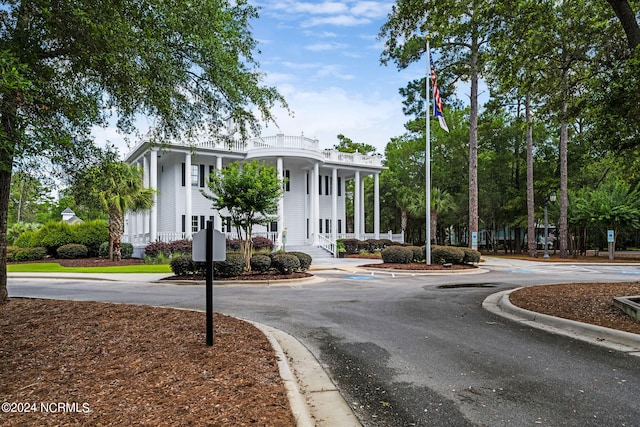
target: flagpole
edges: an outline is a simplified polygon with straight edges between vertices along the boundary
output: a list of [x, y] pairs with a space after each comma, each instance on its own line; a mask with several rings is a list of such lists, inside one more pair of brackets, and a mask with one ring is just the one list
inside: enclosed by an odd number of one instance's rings
[[426, 219], [426, 231], [425, 238], [426, 256], [425, 260], [427, 265], [431, 265], [431, 243], [430, 239], [431, 229], [431, 214], [430, 210], [431, 188], [431, 170], [430, 163], [431, 159], [430, 146], [430, 90], [431, 66], [430, 51], [430, 36], [426, 35], [426, 56], [427, 60], [426, 89], [426, 136], [425, 159], [425, 189]]

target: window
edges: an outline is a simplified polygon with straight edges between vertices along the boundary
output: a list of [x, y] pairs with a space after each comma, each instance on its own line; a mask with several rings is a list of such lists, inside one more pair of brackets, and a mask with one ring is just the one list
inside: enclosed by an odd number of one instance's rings
[[307, 218], [306, 221], [306, 237], [308, 240], [310, 236], [309, 223], [309, 218]]
[[191, 185], [194, 186], [198, 186], [199, 184], [199, 166], [197, 165], [191, 165]]
[[205, 185], [205, 165], [203, 164], [202, 163], [199, 167], [199, 185], [202, 189]]
[[331, 221], [330, 219], [326, 219], [325, 222], [325, 232], [328, 234], [332, 233], [331, 232]]
[[271, 232], [277, 232], [278, 230], [278, 222], [276, 221], [272, 221], [271, 223], [270, 221], [269, 230]]
[[186, 231], [186, 216], [184, 215], [182, 215], [181, 220], [181, 229], [182, 233], [185, 233]]
[[323, 223], [322, 219], [319, 219], [319, 233], [322, 234], [323, 232], [323, 231], [322, 227]]
[[192, 216], [191, 227], [192, 234], [198, 231], [198, 216]]
[[306, 176], [306, 194], [309, 194], [309, 173], [307, 173]]
[[322, 177], [323, 176], [319, 175], [318, 183], [319, 187], [319, 194], [322, 195]]
[[[182, 184], [180, 184], [184, 187], [186, 184], [186, 164], [184, 163], [181, 164], [182, 168]], [[183, 231], [184, 233], [184, 230]]]
[[328, 175], [326, 176], [325, 177], [325, 195], [329, 195], [330, 193], [330, 184], [329, 186], [330, 181], [330, 177]]
[[341, 184], [341, 177], [338, 177], [337, 180], [337, 186], [338, 196], [341, 196], [341, 187], [342, 189]]
[[211, 176], [214, 172], [214, 170], [215, 170], [213, 165], [209, 165], [209, 175], [207, 177], [207, 181], [210, 181], [211, 180]]
[[342, 223], [341, 219], [339, 219], [337, 220], [337, 224], [338, 230], [337, 228], [337, 233], [342, 233]]
[[205, 216], [200, 216], [200, 229], [205, 229]]
[[284, 173], [284, 183], [285, 191], [290, 191], [290, 170], [285, 170]]
[[229, 217], [222, 217], [222, 228], [224, 232], [230, 233], [231, 231], [231, 218]]

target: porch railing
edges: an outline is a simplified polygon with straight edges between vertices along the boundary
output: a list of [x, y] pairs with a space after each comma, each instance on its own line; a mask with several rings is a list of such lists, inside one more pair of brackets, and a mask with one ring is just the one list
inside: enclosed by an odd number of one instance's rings
[[336, 255], [336, 242], [326, 237], [319, 233], [318, 238], [318, 246], [326, 250], [331, 253], [335, 258]]

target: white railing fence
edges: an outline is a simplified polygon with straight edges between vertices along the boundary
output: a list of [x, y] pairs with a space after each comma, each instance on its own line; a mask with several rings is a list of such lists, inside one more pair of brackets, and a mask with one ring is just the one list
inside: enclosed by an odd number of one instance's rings
[[335, 258], [336, 256], [336, 242], [328, 238], [321, 234], [319, 234], [318, 237], [318, 246], [326, 250], [331, 253]]

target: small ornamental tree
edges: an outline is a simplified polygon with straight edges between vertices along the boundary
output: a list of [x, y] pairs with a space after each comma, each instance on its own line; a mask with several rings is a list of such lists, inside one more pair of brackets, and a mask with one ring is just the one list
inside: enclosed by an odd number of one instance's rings
[[208, 183], [208, 187], [212, 194], [201, 191], [204, 196], [212, 201], [214, 209], [227, 211], [236, 230], [240, 243], [240, 250], [245, 262], [245, 269], [250, 272], [251, 268], [250, 262], [253, 246], [251, 237], [254, 225], [266, 225], [275, 219], [279, 200], [282, 195], [282, 181], [278, 176], [276, 167], [257, 161], [242, 163], [234, 162], [223, 169], [212, 174]]

